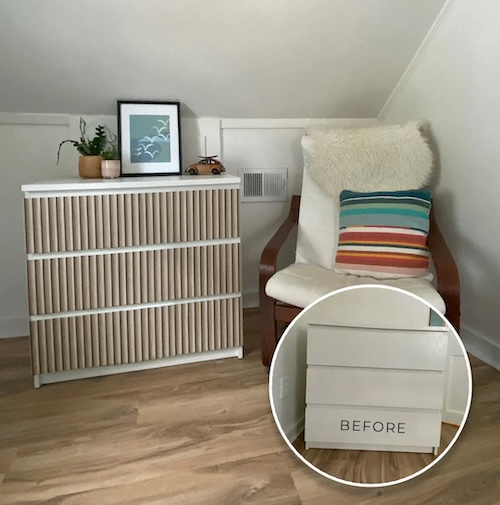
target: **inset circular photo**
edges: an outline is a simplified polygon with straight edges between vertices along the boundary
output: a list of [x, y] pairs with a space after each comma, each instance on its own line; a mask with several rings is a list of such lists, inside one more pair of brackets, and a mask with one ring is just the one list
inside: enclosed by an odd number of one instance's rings
[[457, 333], [443, 315], [421, 298], [397, 288], [380, 285], [361, 285], [330, 293], [305, 309], [287, 328], [278, 345], [271, 364], [269, 388], [271, 407], [275, 421], [283, 438], [295, 455], [316, 472], [338, 482], [358, 487], [377, 487], [398, 484], [421, 474], [442, 459], [456, 441], [465, 424], [470, 409], [472, 393], [471, 367], [464, 347]]

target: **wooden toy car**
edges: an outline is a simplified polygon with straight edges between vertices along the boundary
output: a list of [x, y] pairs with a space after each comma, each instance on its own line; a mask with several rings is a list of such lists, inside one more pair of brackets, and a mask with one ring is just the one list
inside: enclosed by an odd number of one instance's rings
[[186, 172], [191, 175], [206, 174], [219, 174], [225, 171], [225, 169], [221, 162], [215, 159], [217, 156], [208, 156], [206, 157], [199, 157], [201, 158], [199, 162], [191, 165], [186, 169]]

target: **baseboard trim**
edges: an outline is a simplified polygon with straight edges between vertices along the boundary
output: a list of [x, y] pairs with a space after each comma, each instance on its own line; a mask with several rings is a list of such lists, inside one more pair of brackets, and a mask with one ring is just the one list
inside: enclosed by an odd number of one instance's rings
[[305, 424], [305, 416], [302, 416], [297, 422], [295, 425], [285, 431], [285, 434], [291, 444], [293, 444], [297, 438], [302, 432], [304, 430]]
[[252, 292], [250, 293], [243, 293], [242, 297], [243, 301], [243, 307], [244, 309], [249, 308], [255, 308], [259, 307], [259, 293], [257, 292]]
[[464, 412], [461, 412], [453, 410], [447, 411], [443, 410], [442, 422], [446, 424], [452, 424], [450, 425], [460, 426], [464, 417]]
[[500, 342], [495, 342], [490, 338], [480, 334], [469, 327], [462, 325], [461, 328], [460, 336], [464, 344], [467, 351], [474, 356], [483, 361], [487, 364], [500, 371]]
[[29, 335], [29, 324], [27, 316], [19, 316], [15, 317], [1, 316], [0, 319], [0, 339], [20, 337], [25, 337]]

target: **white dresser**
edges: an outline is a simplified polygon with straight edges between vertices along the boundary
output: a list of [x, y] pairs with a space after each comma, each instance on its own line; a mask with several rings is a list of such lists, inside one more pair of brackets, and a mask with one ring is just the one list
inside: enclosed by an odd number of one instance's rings
[[86, 180], [74, 179], [23, 185], [25, 213], [32, 369], [36, 387], [44, 383], [234, 356], [242, 357], [241, 251], [239, 233], [239, 178], [225, 174], [218, 176], [176, 176]]
[[440, 442], [444, 386], [444, 372], [447, 354], [448, 330], [442, 327], [430, 327], [422, 329], [390, 329], [349, 327], [309, 324], [307, 338], [307, 352], [305, 438], [306, 448], [320, 448], [417, 452], [437, 452]]

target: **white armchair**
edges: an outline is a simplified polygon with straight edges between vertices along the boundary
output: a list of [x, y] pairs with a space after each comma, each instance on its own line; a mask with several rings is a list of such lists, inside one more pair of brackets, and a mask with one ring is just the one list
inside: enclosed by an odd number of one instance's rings
[[[343, 189], [358, 191], [391, 191], [412, 189], [422, 186], [429, 177], [432, 167], [432, 155], [426, 141], [422, 137], [419, 124], [409, 124], [398, 127], [376, 127], [368, 129], [312, 132], [303, 137], [304, 167], [302, 195], [292, 197], [289, 216], [266, 246], [261, 257], [259, 286], [260, 294], [261, 341], [263, 363], [268, 367], [278, 340], [277, 321], [289, 322], [305, 307], [323, 295], [346, 286], [381, 283], [401, 288], [422, 297], [446, 315], [455, 328], [459, 330], [460, 308], [459, 280], [457, 268], [431, 213], [431, 229], [427, 238], [437, 279], [436, 286], [429, 277], [407, 277], [384, 279], [338, 273], [333, 270], [336, 256], [339, 224], [339, 203], [338, 194]], [[279, 271], [276, 268], [278, 253], [294, 226], [298, 226], [295, 263]], [[356, 142], [344, 142], [346, 134], [355, 136]], [[423, 157], [415, 156], [415, 147], [423, 152]], [[366, 137], [370, 139], [360, 147], [359, 140]], [[397, 168], [401, 163], [408, 169], [402, 172]], [[369, 174], [364, 167], [367, 162], [371, 165]], [[379, 139], [382, 148], [375, 146]], [[385, 142], [390, 136], [394, 141]]]

